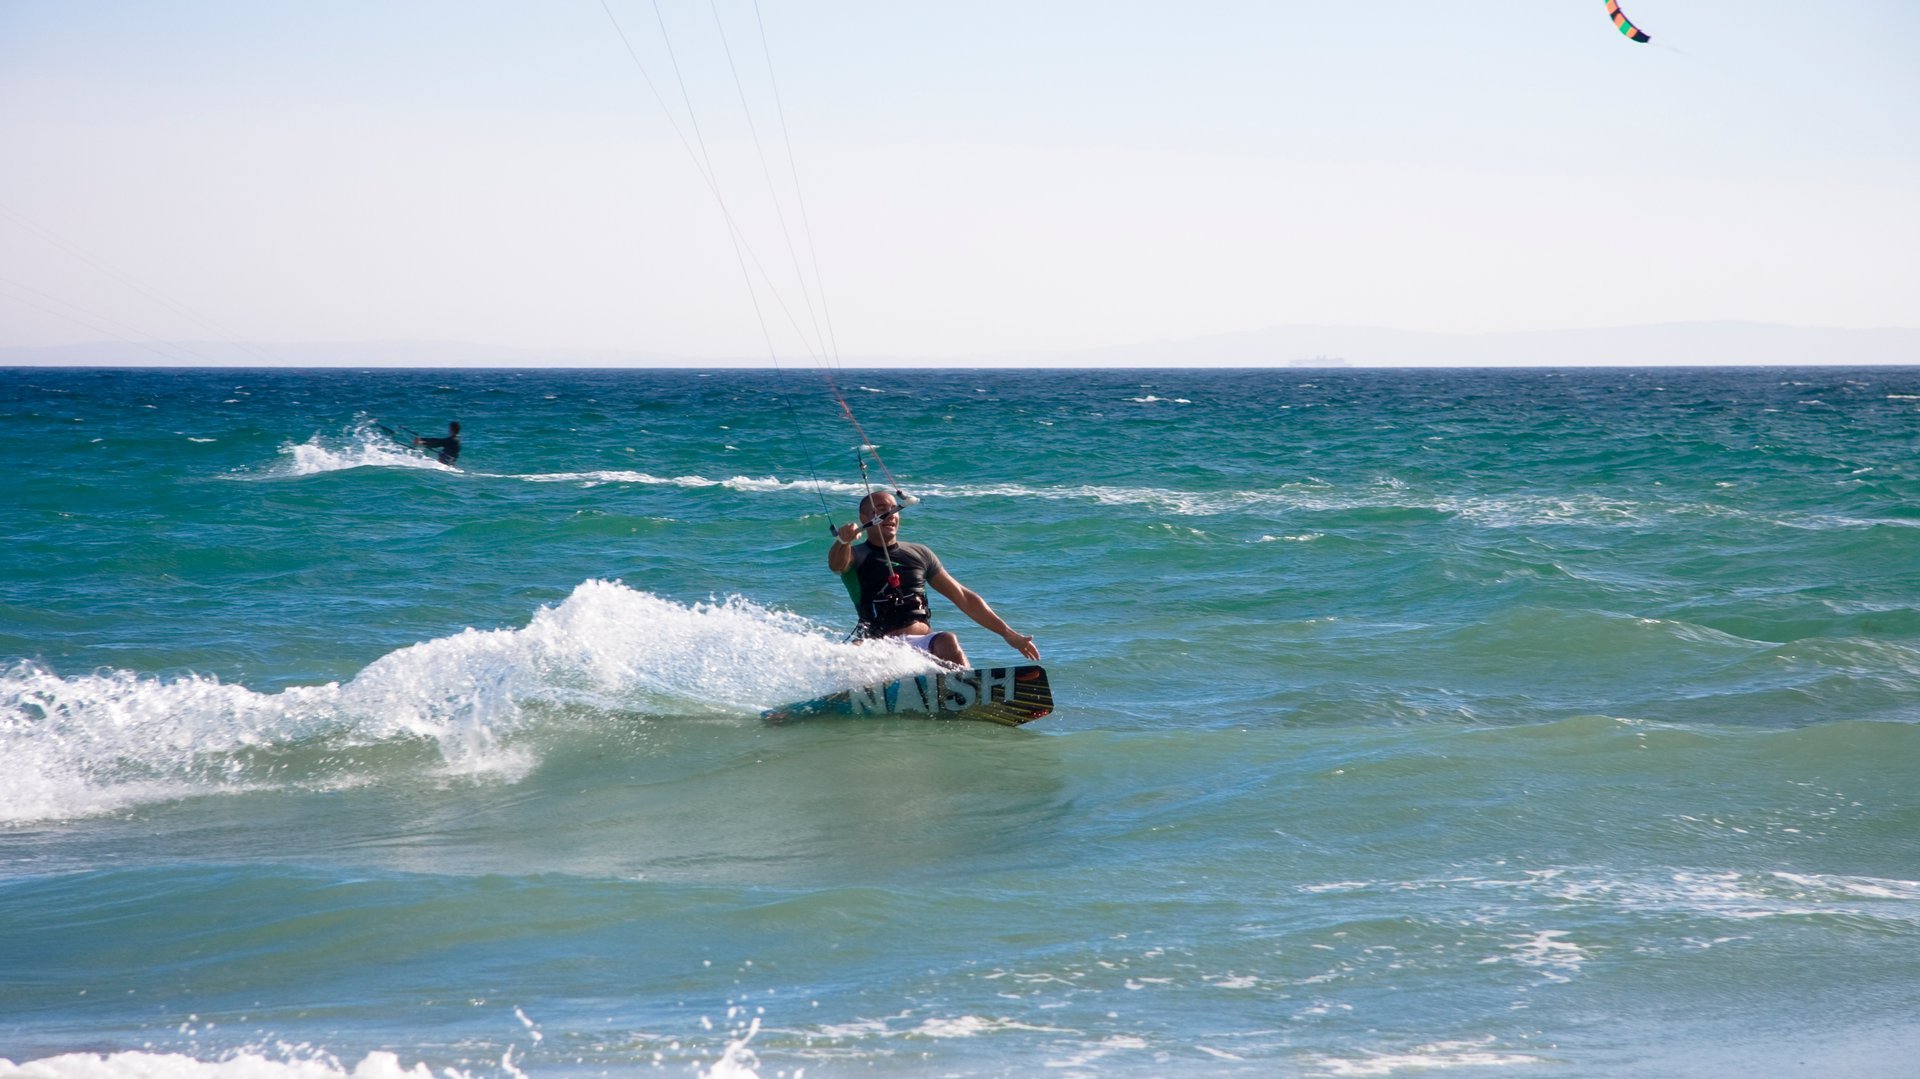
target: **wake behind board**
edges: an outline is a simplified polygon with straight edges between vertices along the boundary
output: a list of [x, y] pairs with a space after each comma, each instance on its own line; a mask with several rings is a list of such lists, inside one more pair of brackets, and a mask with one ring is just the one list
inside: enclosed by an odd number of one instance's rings
[[1048, 715], [1054, 706], [1046, 672], [1037, 665], [947, 671], [843, 691], [805, 702], [762, 711], [762, 718], [772, 724], [813, 716], [886, 716], [943, 719], [983, 720], [1014, 727]]

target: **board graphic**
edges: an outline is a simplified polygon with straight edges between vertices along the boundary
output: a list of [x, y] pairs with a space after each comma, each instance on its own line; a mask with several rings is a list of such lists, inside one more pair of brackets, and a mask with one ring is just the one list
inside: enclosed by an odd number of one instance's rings
[[983, 720], [1013, 727], [1048, 715], [1054, 706], [1046, 671], [1036, 664], [939, 672], [876, 685], [850, 689], [809, 701], [766, 710], [761, 717], [772, 724], [813, 716], [880, 716]]

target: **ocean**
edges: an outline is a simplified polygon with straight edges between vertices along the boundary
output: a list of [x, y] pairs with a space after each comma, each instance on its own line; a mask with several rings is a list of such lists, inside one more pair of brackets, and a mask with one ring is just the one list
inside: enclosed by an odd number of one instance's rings
[[[1914, 1076], [1920, 1053], [1920, 368], [1042, 370], [801, 370], [0, 370], [0, 1078], [59, 1079], [568, 1079], [653, 1073], [696, 1076]], [[914, 495], [901, 527], [1042, 650], [1057, 711], [1027, 727], [877, 717], [764, 725], [757, 710], [928, 668], [901, 647], [846, 643], [852, 611], [825, 551], [864, 488], [866, 480]], [[938, 597], [934, 616], [984, 665], [1016, 657]], [[439, 433], [458, 419], [465, 452], [446, 468], [385, 433]]]

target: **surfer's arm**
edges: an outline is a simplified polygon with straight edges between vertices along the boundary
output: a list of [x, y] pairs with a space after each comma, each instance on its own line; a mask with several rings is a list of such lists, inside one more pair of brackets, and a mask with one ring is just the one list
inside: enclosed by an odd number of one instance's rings
[[1019, 634], [1004, 622], [979, 595], [963, 585], [942, 569], [928, 578], [927, 582], [976, 623], [1000, 636], [1013, 648], [1028, 659], [1038, 661], [1041, 656], [1030, 635]]
[[827, 562], [830, 570], [837, 574], [843, 574], [851, 567], [853, 560], [853, 542], [860, 532], [860, 528], [857, 522], [851, 522], [841, 526], [835, 540], [829, 549]]

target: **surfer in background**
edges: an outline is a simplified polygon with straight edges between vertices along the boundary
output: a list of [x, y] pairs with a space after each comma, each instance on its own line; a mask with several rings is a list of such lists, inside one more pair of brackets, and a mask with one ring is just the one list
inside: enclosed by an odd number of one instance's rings
[[443, 464], [451, 466], [455, 464], [461, 449], [459, 440], [460, 424], [456, 421], [451, 421], [448, 434], [445, 438], [416, 437], [413, 442], [413, 446], [439, 450], [437, 460]]
[[[925, 587], [930, 584], [977, 624], [997, 634], [1030, 661], [1041, 657], [1031, 637], [1014, 632], [980, 597], [946, 572], [934, 552], [924, 545], [898, 541], [900, 507], [892, 494], [880, 490], [861, 499], [858, 519], [841, 527], [828, 553], [828, 568], [841, 576], [855, 604], [860, 621], [857, 633], [862, 638], [897, 638], [954, 666], [965, 668], [969, 660], [954, 633], [932, 631]], [[864, 530], [867, 542], [856, 547], [853, 540]]]

